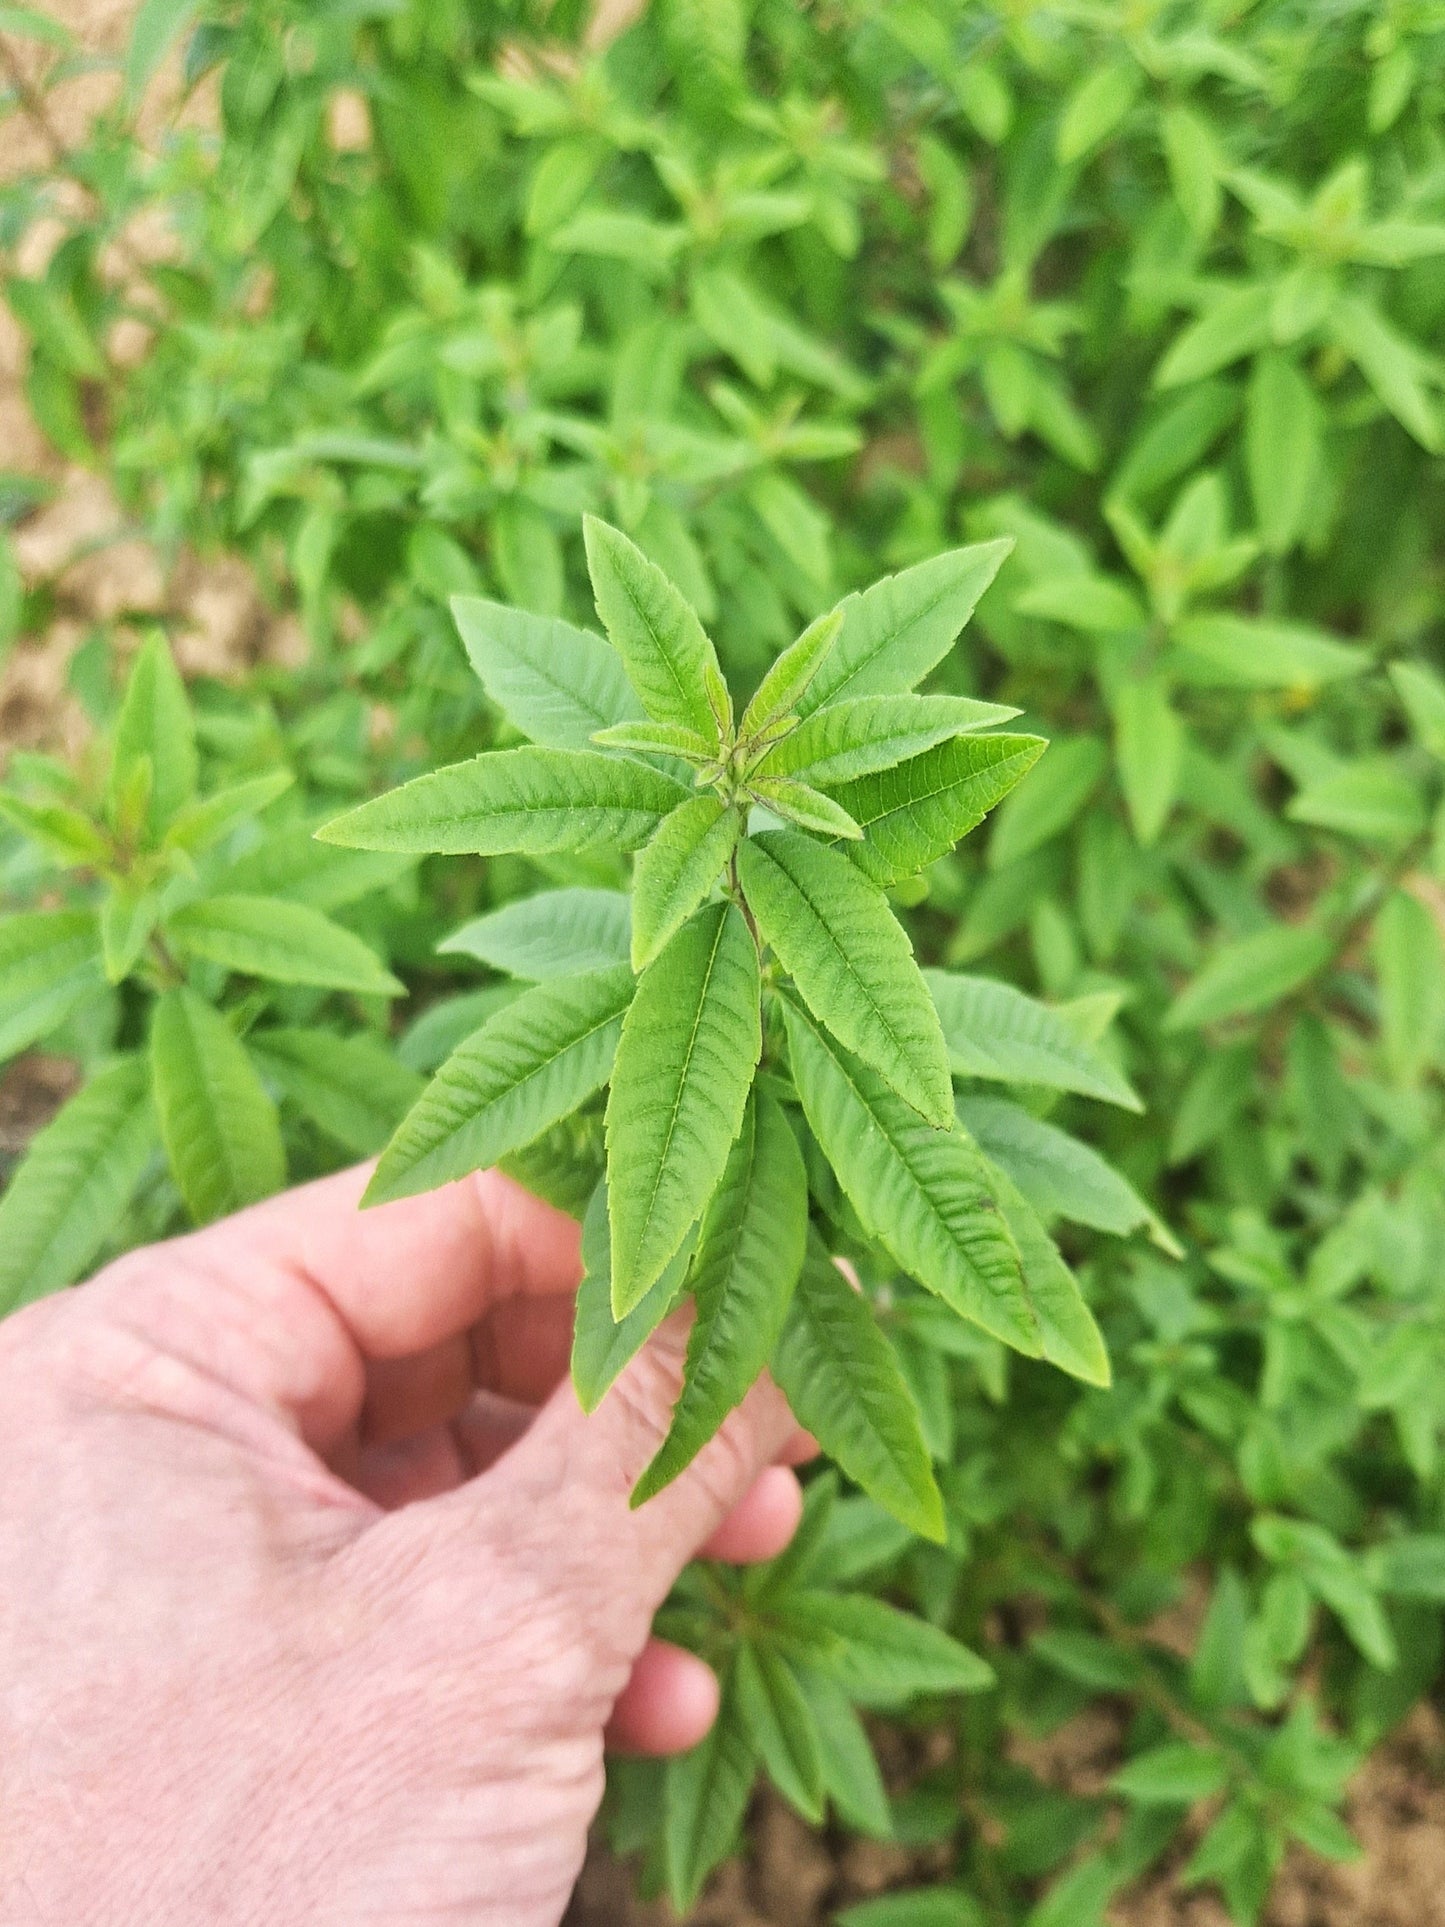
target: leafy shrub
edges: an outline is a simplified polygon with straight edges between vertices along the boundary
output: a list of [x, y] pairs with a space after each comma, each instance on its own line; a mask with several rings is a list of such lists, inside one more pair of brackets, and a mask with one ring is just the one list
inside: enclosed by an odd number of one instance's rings
[[[815, 1208], [857, 1271], [933, 1464], [948, 1540], [931, 1546], [825, 1475], [780, 1590], [865, 1586], [986, 1652], [997, 1689], [918, 1705], [958, 1735], [953, 1760], [894, 1803], [886, 1824], [913, 1840], [947, 1839], [982, 1919], [1083, 1927], [1156, 1863], [1221, 1888], [1235, 1919], [1257, 1919], [1288, 1841], [1340, 1857], [1354, 1848], [1337, 1814], [1352, 1767], [1438, 1678], [1445, 1562], [1440, 1463], [1442, 1140], [1445, 686], [1439, 662], [1445, 192], [1438, 151], [1445, 24], [1431, 5], [1328, 9], [1297, 0], [1010, 9], [921, 0], [816, 8], [661, 0], [610, 48], [587, 55], [579, 6], [148, 2], [132, 45], [129, 93], [75, 152], [4, 188], [0, 240], [16, 248], [44, 217], [63, 231], [46, 264], [6, 283], [31, 344], [30, 403], [57, 447], [100, 470], [160, 551], [234, 549], [312, 638], [307, 668], [240, 692], [196, 691], [208, 781], [229, 784], [283, 763], [298, 779], [264, 820], [305, 827], [382, 788], [478, 751], [516, 756], [518, 713], [471, 675], [445, 607], [451, 595], [509, 602], [550, 623], [587, 620], [582, 513], [615, 522], [698, 610], [739, 704], [816, 613], [886, 571], [1010, 536], [1015, 550], [923, 698], [1007, 705], [1050, 748], [982, 830], [914, 875], [879, 877], [931, 976], [967, 1128], [1072, 1266], [1114, 1364], [1108, 1391], [1017, 1357], [908, 1284], [866, 1204], [812, 1165]], [[734, 1835], [756, 1760], [802, 1809], [884, 1827], [815, 1661], [844, 1678], [857, 1627], [802, 1642], [761, 1574], [736, 1584], [699, 1572], [674, 1602], [676, 1630], [725, 1664], [727, 1718], [698, 1757], [617, 1776], [618, 1832], [684, 1900]], [[509, 904], [627, 883], [615, 853], [429, 858], [345, 912], [429, 1005], [397, 1047], [413, 1071], [433, 1071], [526, 977], [549, 939]], [[1010, 1745], [1094, 1705], [1116, 1722], [1121, 1770], [1100, 1799], [1043, 1786]], [[218, 134], [178, 127], [147, 155], [132, 110], [173, 26], [192, 83], [215, 79]], [[315, 990], [251, 992], [226, 1001], [247, 1040], [275, 1023], [381, 1038], [381, 1013]], [[143, 1038], [145, 985], [80, 1005], [49, 1038], [98, 1069]], [[600, 1160], [586, 1117], [517, 1159], [582, 1211]], [[20, 71], [59, 86], [73, 58], [48, 20], [7, 9]], [[43, 628], [55, 591], [0, 569], [5, 632]], [[65, 774], [12, 763], [10, 788], [33, 807], [77, 806]], [[144, 1207], [107, 1230], [120, 1243], [163, 1224], [179, 1194], [142, 1173]], [[41, 881], [18, 836], [0, 848], [7, 899], [29, 905]], [[297, 1171], [336, 1156], [285, 1097]], [[74, 679], [102, 721], [114, 702], [89, 650]], [[138, 364], [110, 359], [121, 319], [149, 331]], [[151, 209], [174, 223], [165, 259], [140, 246]], [[938, 1894], [872, 1918], [928, 1922]]]

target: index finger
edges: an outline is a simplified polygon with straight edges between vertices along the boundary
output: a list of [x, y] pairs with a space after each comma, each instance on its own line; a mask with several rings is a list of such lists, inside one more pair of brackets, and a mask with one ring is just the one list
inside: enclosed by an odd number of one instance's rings
[[365, 1395], [368, 1362], [420, 1354], [469, 1329], [502, 1303], [573, 1293], [580, 1279], [580, 1230], [575, 1222], [498, 1171], [482, 1171], [432, 1193], [362, 1212], [358, 1208], [370, 1167], [359, 1167], [283, 1194], [170, 1244], [130, 1254], [96, 1282], [97, 1294], [123, 1293], [132, 1322], [139, 1316], [155, 1345], [288, 1419], [316, 1451], [327, 1452], [357, 1422]]

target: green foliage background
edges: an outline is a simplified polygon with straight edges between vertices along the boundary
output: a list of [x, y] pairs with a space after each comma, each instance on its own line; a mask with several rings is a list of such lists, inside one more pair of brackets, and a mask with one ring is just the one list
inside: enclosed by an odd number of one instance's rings
[[[304, 667], [194, 688], [195, 738], [179, 764], [120, 709], [122, 632], [81, 648], [71, 679], [114, 754], [9, 760], [0, 874], [0, 1047], [66, 1050], [88, 1069], [52, 1202], [89, 1176], [87, 1227], [40, 1218], [46, 1267], [21, 1266], [15, 1187], [0, 1206], [0, 1277], [58, 1286], [113, 1249], [378, 1146], [416, 1085], [500, 993], [474, 961], [434, 949], [463, 919], [549, 882], [615, 882], [616, 865], [504, 859], [415, 866], [312, 844], [313, 824], [389, 783], [508, 739], [468, 667], [445, 606], [458, 591], [588, 620], [581, 512], [624, 526], [704, 613], [738, 693], [837, 594], [966, 539], [1017, 542], [937, 686], [1015, 706], [1051, 749], [990, 822], [906, 893], [914, 945], [928, 964], [985, 971], [1053, 1004], [1141, 1093], [1141, 1114], [973, 1062], [965, 1112], [985, 1147], [1008, 1147], [1081, 1277], [1115, 1363], [1109, 1392], [942, 1333], [927, 1304], [866, 1279], [921, 1412], [949, 1517], [946, 1548], [911, 1541], [867, 1501], [818, 1484], [811, 1537], [780, 1574], [688, 1580], [673, 1629], [725, 1660], [737, 1716], [657, 1794], [647, 1773], [619, 1787], [616, 1825], [684, 1899], [732, 1837], [760, 1754], [785, 1794], [819, 1811], [818, 1761], [855, 1763], [822, 1789], [850, 1824], [956, 1843], [959, 1919], [1081, 1927], [1161, 1857], [1184, 1882], [1217, 1881], [1236, 1920], [1258, 1918], [1286, 1841], [1349, 1855], [1338, 1802], [1355, 1764], [1436, 1681], [1441, 1659], [1445, 1018], [1441, 473], [1445, 420], [1445, 10], [1432, 0], [984, 4], [666, 0], [602, 53], [584, 53], [585, 10], [444, 0], [144, 0], [120, 100], [80, 146], [2, 190], [0, 240], [10, 259], [42, 219], [64, 230], [43, 274], [8, 274], [6, 299], [30, 341], [29, 404], [65, 456], [101, 471], [159, 554], [235, 552], [311, 640]], [[888, 1813], [850, 1741], [840, 1689], [955, 1728], [958, 1757]], [[1101, 1800], [1044, 1789], [1003, 1748], [1098, 1701], [1118, 1710], [1122, 1771]], [[817, 1597], [860, 1584], [967, 1638], [993, 1665], [995, 1689], [890, 1642]], [[0, 8], [12, 113], [38, 113], [78, 59], [48, 15]], [[218, 88], [218, 128], [136, 140], [135, 106], [177, 48], [189, 83]], [[254, 949], [261, 896], [310, 911], [310, 976], [278, 983]], [[0, 547], [0, 632], [10, 647], [47, 627], [54, 585], [25, 583]], [[177, 954], [152, 942], [187, 877], [234, 906]], [[198, 1077], [220, 1140], [198, 1176], [178, 1157]], [[1045, 1116], [1110, 1160], [1028, 1160]], [[152, 808], [168, 782], [175, 808], [231, 797], [179, 842]], [[1185, 1659], [1149, 1631], [1181, 1599], [1198, 1606]], [[810, 1726], [777, 1666], [801, 1651], [817, 1662]], [[396, 1040], [382, 954], [424, 1011]], [[1163, 1245], [1099, 1238], [1143, 1222], [1111, 1180], [1157, 1212]], [[366, 102], [366, 141], [337, 141], [337, 93]], [[100, 964], [74, 947], [107, 878]], [[123, 317], [149, 331], [138, 366], [111, 354]], [[136, 240], [158, 209], [173, 239], [156, 260]], [[5, 476], [4, 513], [27, 513], [35, 486]]]

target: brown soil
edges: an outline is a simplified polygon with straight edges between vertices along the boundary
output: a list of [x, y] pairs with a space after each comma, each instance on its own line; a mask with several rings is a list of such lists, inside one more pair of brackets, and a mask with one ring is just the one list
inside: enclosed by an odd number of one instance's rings
[[[180, 615], [179, 653], [189, 671], [225, 675], [266, 654], [290, 653], [296, 638], [264, 608], [246, 569], [234, 559], [185, 560], [167, 581], [152, 551], [134, 536], [101, 479], [58, 460], [32, 424], [23, 400], [24, 351], [19, 331], [0, 304], [0, 465], [46, 477], [55, 497], [16, 531], [23, 571], [56, 584], [62, 612], [45, 637], [17, 648], [0, 671], [0, 759], [18, 744], [72, 747], [84, 731], [64, 679], [70, 653], [94, 621], [125, 623], [148, 614]], [[1445, 1927], [1445, 1729], [1433, 1709], [1420, 1708], [1393, 1740], [1362, 1766], [1353, 1787], [1347, 1815], [1365, 1853], [1354, 1865], [1334, 1868], [1303, 1852], [1290, 1856], [1266, 1916], [1265, 1927]], [[721, 1870], [690, 1919], [693, 1927], [825, 1927], [839, 1907], [890, 1889], [947, 1877], [946, 1858], [815, 1832], [765, 1792], [751, 1810], [746, 1858]], [[74, 1072], [62, 1061], [32, 1053], [0, 1075], [0, 1175], [69, 1092]], [[671, 1908], [635, 1899], [633, 1874], [598, 1846], [584, 1872], [565, 1927], [675, 1927]], [[1113, 1761], [1114, 1728], [1086, 1718], [1032, 1751], [1028, 1762], [1042, 1777], [1095, 1792]], [[1212, 1896], [1182, 1896], [1168, 1876], [1131, 1891], [1109, 1913], [1113, 1927], [1229, 1927], [1224, 1910]], [[48, 7], [91, 51], [114, 55], [125, 46], [135, 0], [49, 0]], [[52, 103], [52, 123], [61, 139], [75, 139], [119, 84], [114, 70], [80, 75]], [[40, 138], [14, 117], [4, 124], [0, 176], [31, 166], [44, 154]], [[603, 0], [601, 39], [644, 0]], [[40, 234], [22, 266], [35, 274], [55, 236]], [[168, 81], [163, 73], [157, 89], [157, 114], [164, 109]]]

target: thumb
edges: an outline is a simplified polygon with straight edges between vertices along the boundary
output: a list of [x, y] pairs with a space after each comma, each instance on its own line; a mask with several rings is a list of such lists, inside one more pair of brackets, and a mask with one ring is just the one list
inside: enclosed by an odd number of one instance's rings
[[552, 1611], [579, 1613], [590, 1637], [619, 1662], [634, 1659], [646, 1641], [654, 1615], [682, 1571], [767, 1467], [778, 1460], [798, 1432], [783, 1395], [767, 1376], [761, 1378], [688, 1468], [667, 1488], [635, 1510], [630, 1503], [632, 1487], [665, 1438], [681, 1384], [691, 1314], [686, 1309], [664, 1322], [591, 1415], [582, 1412], [568, 1379], [559, 1386], [523, 1436], [489, 1472], [422, 1508], [460, 1559], [495, 1542], [498, 1524], [509, 1519], [515, 1524], [514, 1551], [527, 1550], [535, 1581], [546, 1586]]

